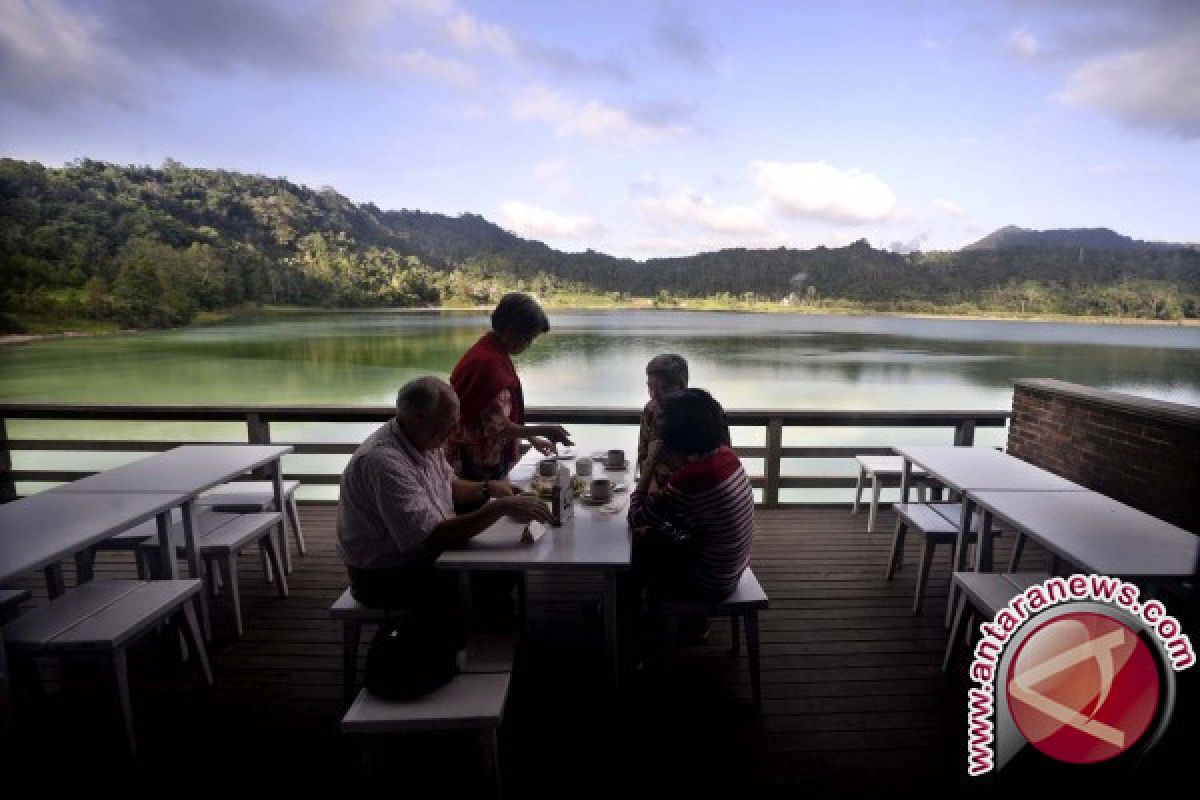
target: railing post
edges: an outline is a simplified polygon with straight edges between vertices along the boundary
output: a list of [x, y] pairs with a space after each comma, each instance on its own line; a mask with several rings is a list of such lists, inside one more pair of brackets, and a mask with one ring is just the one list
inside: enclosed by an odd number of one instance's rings
[[[262, 419], [260, 414], [251, 412], [246, 414], [247, 435], [248, 443], [254, 445], [265, 445], [271, 442], [269, 422]], [[266, 467], [254, 470], [253, 475], [259, 479], [270, 479], [269, 471]]]
[[959, 446], [973, 446], [974, 440], [975, 420], [969, 418], [960, 420], [955, 429], [954, 445]]
[[14, 481], [12, 477], [12, 470], [11, 453], [8, 446], [8, 440], [5, 420], [0, 417], [0, 474], [0, 503], [6, 503], [16, 499], [17, 495]]
[[764, 507], [773, 508], [779, 506], [779, 490], [781, 467], [782, 433], [783, 428], [782, 419], [777, 417], [773, 417], [768, 420], [766, 443], [765, 470], [765, 483], [763, 501]]

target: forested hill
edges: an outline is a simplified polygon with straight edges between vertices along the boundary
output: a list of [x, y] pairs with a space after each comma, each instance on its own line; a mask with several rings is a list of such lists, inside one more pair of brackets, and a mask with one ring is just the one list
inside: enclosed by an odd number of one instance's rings
[[638, 295], [668, 306], [681, 297], [706, 297], [728, 306], [750, 299], [784, 301], [798, 306], [910, 311], [1020, 311], [1164, 318], [1197, 317], [1200, 304], [1200, 252], [1195, 248], [1061, 246], [997, 242], [964, 251], [899, 254], [873, 248], [864, 240], [842, 248], [752, 250], [740, 249], [640, 262], [595, 252], [565, 253], [514, 235], [472, 213], [454, 217], [417, 211], [384, 211], [371, 204], [356, 204], [331, 189], [312, 190], [283, 179], [187, 167], [169, 160], [160, 168], [114, 165], [83, 159], [59, 169], [4, 158], [0, 163], [0, 289], [5, 310], [38, 316], [111, 318], [128, 325], [170, 325], [188, 321], [197, 310], [231, 307], [246, 302], [346, 307], [487, 303], [514, 287], [550, 296], [567, 293], [607, 294], [612, 301]]

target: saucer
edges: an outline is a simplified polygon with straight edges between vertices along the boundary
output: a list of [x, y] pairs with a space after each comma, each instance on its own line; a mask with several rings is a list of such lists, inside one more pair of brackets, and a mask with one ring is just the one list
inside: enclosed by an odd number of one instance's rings
[[612, 502], [617, 498], [611, 496], [608, 498], [601, 500], [595, 498], [588, 494], [582, 494], [577, 498], [583, 504], [589, 506], [602, 506]]

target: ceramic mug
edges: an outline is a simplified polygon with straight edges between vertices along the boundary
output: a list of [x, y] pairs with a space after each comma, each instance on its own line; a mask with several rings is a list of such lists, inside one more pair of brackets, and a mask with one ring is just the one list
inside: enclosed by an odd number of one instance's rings
[[557, 474], [558, 466], [557, 460], [553, 459], [542, 459], [538, 464], [538, 474], [543, 477], [553, 477]]
[[593, 461], [589, 458], [580, 458], [576, 460], [576, 473], [579, 477], [586, 478], [591, 477], [593, 473]]
[[610, 469], [621, 469], [625, 467], [626, 463], [625, 454], [623, 450], [617, 449], [612, 449], [607, 451], [605, 466]]
[[611, 481], [606, 478], [598, 478], [591, 481], [590, 488], [590, 494], [593, 501], [598, 502], [606, 502], [612, 499], [613, 493], [613, 486]]

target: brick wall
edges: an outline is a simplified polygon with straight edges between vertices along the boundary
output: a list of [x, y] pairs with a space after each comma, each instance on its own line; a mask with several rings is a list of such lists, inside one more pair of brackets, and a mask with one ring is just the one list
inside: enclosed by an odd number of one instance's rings
[[1016, 381], [1007, 452], [1075, 482], [1189, 530], [1200, 533], [1200, 408], [1142, 398], [1048, 379]]

